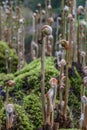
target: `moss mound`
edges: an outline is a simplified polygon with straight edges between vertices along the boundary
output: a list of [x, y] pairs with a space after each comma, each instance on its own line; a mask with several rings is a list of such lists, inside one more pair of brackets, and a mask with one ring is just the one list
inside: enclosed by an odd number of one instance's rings
[[[12, 129], [17, 130], [33, 130], [34, 126], [32, 125], [28, 115], [26, 113], [24, 109], [22, 109], [24, 108], [18, 105], [14, 105], [15, 107], [15, 115], [14, 116]], [[5, 108], [3, 107], [0, 112], [0, 130], [5, 130], [6, 128], [6, 119]]]
[[[25, 66], [22, 70], [18, 72], [18, 71], [14, 74], [15, 78], [14, 79], [16, 83], [16, 89], [32, 90], [35, 92], [40, 92], [41, 88], [40, 89], [41, 83], [41, 66], [40, 59], [36, 59], [38, 60], [33, 61], [28, 65]], [[45, 63], [45, 83], [46, 89], [45, 87], [46, 91], [49, 86], [49, 81], [51, 77], [54, 77], [58, 75], [58, 70], [55, 68], [53, 58], [51, 57], [52, 58], [48, 58], [50, 57], [46, 58]]]
[[14, 79], [14, 75], [12, 73], [10, 74], [1, 73], [0, 76], [0, 86], [4, 86], [5, 82], [6, 81], [12, 79]]
[[[8, 56], [8, 65], [10, 66], [10, 70], [11, 70], [11, 72], [15, 72], [17, 70], [18, 58], [17, 55], [14, 49], [11, 49], [8, 47], [7, 43], [4, 42], [2, 41], [0, 41], [0, 73], [3, 73], [4, 72], [4, 73], [7, 73], [7, 70], [6, 70], [6, 58]], [[6, 52], [8, 52], [6, 53]], [[6, 54], [5, 53], [6, 53]], [[8, 54], [7, 54], [8, 53]]]
[[[41, 127], [42, 121], [42, 114], [41, 112], [42, 108], [41, 110], [42, 103], [41, 105], [41, 100], [38, 96], [34, 94], [31, 94], [29, 95], [25, 97], [24, 97], [22, 106], [20, 105], [15, 104], [14, 106], [15, 108], [14, 122], [13, 123], [12, 129], [17, 130], [37, 130], [35, 129]], [[1, 130], [5, 130], [6, 128], [6, 120], [5, 107], [3, 106], [0, 111], [0, 124]]]
[[[42, 122], [42, 118], [41, 107], [42, 106], [41, 101], [41, 82], [40, 84], [41, 76], [41, 68], [40, 59], [37, 59], [24, 67], [21, 71], [17, 71], [16, 73], [12, 74], [7, 74], [9, 75], [3, 74], [5, 73], [0, 74], [0, 84], [4, 85], [5, 80], [6, 78], [5, 76], [9, 77], [6, 79], [14, 79], [16, 83], [16, 86], [14, 88], [10, 88], [9, 93], [10, 96], [9, 101], [13, 102], [17, 104], [17, 110], [16, 108], [18, 114], [17, 114], [20, 119], [21, 117], [20, 121], [21, 122], [17, 129], [19, 129], [18, 130], [22, 129], [24, 130], [24, 126], [27, 126], [25, 130], [37, 130], [35, 129], [41, 127]], [[58, 71], [56, 68], [55, 70], [53, 58], [46, 58], [45, 66], [46, 76], [45, 81], [46, 91], [49, 87], [49, 81], [51, 77], [54, 77], [58, 75]], [[1, 122], [2, 130], [4, 130], [5, 122], [5, 117], [4, 107], [1, 111], [2, 114], [1, 115], [0, 119], [1, 121], [4, 120], [4, 122]], [[26, 124], [23, 124], [23, 120], [21, 120], [23, 118], [21, 114], [23, 113], [26, 117], [27, 114], [26, 120], [25, 118]], [[13, 129], [16, 129], [15, 127], [17, 127], [17, 123], [15, 126], [13, 126]], [[28, 126], [29, 122], [30, 122], [32, 127]], [[19, 110], [23, 109], [24, 111], [24, 112]], [[17, 117], [18, 121], [19, 123], [19, 119]]]
[[35, 126], [35, 130], [36, 130], [36, 128], [40, 128], [42, 123], [42, 110], [41, 97], [38, 96], [32, 93], [31, 94], [25, 97], [24, 100], [24, 104], [23, 102], [24, 106], [24, 107], [26, 111], [30, 117], [30, 119], [33, 125]]
[[[27, 114], [26, 121], [28, 123], [30, 119], [30, 121], [33, 128], [31, 129], [33, 130], [40, 127], [41, 125], [42, 118], [41, 113], [41, 77], [41, 66], [40, 59], [36, 59], [38, 60], [33, 61], [29, 64], [24, 67], [21, 71], [17, 71], [16, 73], [8, 75], [2, 73], [1, 75], [0, 73], [0, 84], [4, 84], [7, 75], [8, 79], [14, 79], [16, 83], [16, 85], [15, 87], [10, 89], [9, 93], [10, 97], [10, 101], [14, 102], [14, 103], [18, 104], [19, 108], [17, 109], [22, 109], [23, 107], [24, 113], [26, 116]], [[77, 124], [79, 120], [80, 116], [80, 96], [82, 81], [82, 73], [80, 76], [81, 71], [81, 68], [75, 65], [72, 66], [74, 67], [70, 70], [69, 71], [70, 75], [69, 76], [71, 85], [69, 93], [69, 104], [68, 104], [72, 113], [74, 120], [74, 124], [77, 128]], [[57, 77], [59, 72], [55, 67], [54, 63], [54, 59], [53, 58], [49, 58], [47, 57], [45, 61], [45, 90], [47, 91], [49, 87], [49, 81], [51, 77]], [[3, 119], [0, 116], [0, 122], [4, 119], [4, 115], [2, 113]], [[20, 127], [24, 126], [21, 122], [20, 124], [22, 124]], [[3, 125], [5, 124], [1, 123], [3, 127]], [[19, 110], [20, 114], [22, 113]]]

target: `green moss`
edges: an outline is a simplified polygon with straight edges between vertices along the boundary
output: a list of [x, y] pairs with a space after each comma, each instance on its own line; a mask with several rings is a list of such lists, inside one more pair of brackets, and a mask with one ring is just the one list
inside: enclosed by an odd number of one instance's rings
[[[0, 41], [0, 72], [3, 73], [3, 72], [6, 73], [7, 72], [6, 67], [6, 60], [5, 51], [8, 50], [8, 56], [11, 57], [11, 72], [15, 72], [17, 69], [18, 58], [16, 53], [14, 49], [10, 49], [7, 44], [8, 43], [6, 43], [2, 41]], [[9, 60], [9, 62], [10, 62], [10, 61]]]
[[20, 105], [24, 104], [23, 103], [23, 98], [26, 96], [23, 90], [15, 91], [10, 90], [10, 93], [12, 102], [16, 103]]
[[4, 105], [2, 97], [0, 95], [0, 111]]
[[[12, 101], [18, 104], [23, 105], [26, 111], [27, 114], [28, 112], [28, 117], [31, 121], [35, 128], [41, 126], [41, 106], [41, 101], [39, 97], [41, 97], [41, 66], [40, 59], [36, 59], [38, 60], [33, 61], [29, 64], [26, 65], [22, 70], [18, 71], [13, 75], [14, 74], [10, 74], [6, 75], [2, 73], [1, 75], [0, 73], [0, 84], [3, 83], [4, 85], [5, 80], [10, 79], [14, 79], [16, 83], [16, 85], [15, 87], [10, 89], [11, 97], [10, 101]], [[82, 83], [82, 79], [76, 68], [77, 67], [74, 67], [74, 71], [75, 75], [74, 75], [75, 77], [72, 76], [70, 79], [70, 83], [71, 85], [69, 95], [69, 105], [70, 109], [72, 112], [74, 120], [75, 120], [74, 125], [77, 126], [78, 121], [80, 117], [80, 99]], [[49, 81], [51, 77], [53, 77], [58, 76], [59, 72], [59, 71], [55, 68], [53, 58], [49, 58], [47, 57], [45, 61], [45, 91], [47, 91], [49, 87]], [[28, 96], [26, 96], [27, 92], [27, 90], [30, 95]], [[20, 127], [22, 127], [21, 125]]]
[[18, 106], [20, 105], [15, 105], [15, 109], [18, 117], [19, 119], [18, 126], [15, 128], [18, 130], [33, 130], [34, 129], [34, 125], [32, 124], [30, 119], [29, 118], [29, 117], [23, 108], [24, 107]]
[[[16, 72], [15, 75], [15, 80], [17, 89], [19, 88], [23, 88], [27, 87], [24, 85], [27, 83], [29, 89], [33, 89], [37, 92], [39, 89], [40, 91], [41, 81], [41, 66], [40, 59], [36, 59], [38, 60], [33, 61], [28, 65], [27, 65], [21, 70]], [[49, 81], [51, 77], [54, 77], [58, 75], [58, 70], [55, 68], [53, 59], [52, 57], [50, 58], [47, 57], [45, 61], [45, 81], [46, 91], [49, 86]]]
[[24, 100], [24, 107], [26, 111], [29, 115], [31, 121], [34, 126], [35, 126], [35, 130], [36, 130], [36, 128], [40, 128], [42, 123], [42, 110], [41, 97], [39, 97], [36, 95], [32, 93], [30, 95], [25, 97]]
[[9, 80], [14, 79], [14, 75], [13, 74], [9, 74], [1, 73], [0, 76], [0, 86], [4, 85], [5, 81]]
[[[35, 72], [37, 69], [40, 73], [41, 67], [40, 59], [40, 58], [33, 61], [29, 64], [28, 64], [21, 70], [16, 72], [15, 74], [16, 76], [19, 75], [23, 74], [27, 72], [29, 72], [29, 74], [35, 74]], [[45, 64], [45, 70], [52, 69], [53, 69], [54, 73], [56, 71], [57, 73], [57, 71], [54, 66], [53, 58], [51, 57], [46, 57]]]
[[75, 77], [72, 76], [70, 80], [71, 86], [69, 94], [69, 106], [73, 114], [74, 124], [75, 127], [77, 127], [78, 122], [80, 118], [81, 108], [81, 92], [82, 82], [82, 78], [78, 72], [76, 68], [77, 67], [74, 67], [75, 75]]
[[[15, 109], [16, 117], [16, 121], [14, 121], [13, 126], [14, 129], [17, 130], [33, 130], [34, 128], [34, 126], [32, 125], [28, 115], [26, 113], [22, 106], [16, 105], [14, 105]], [[6, 128], [6, 119], [5, 108], [3, 107], [0, 112], [0, 128], [1, 130], [5, 130]]]
[[[20, 121], [20, 127], [16, 128], [19, 130], [25, 129], [24, 128], [25, 125], [27, 127], [25, 128], [30, 130], [31, 129], [29, 128], [31, 127], [24, 123], [23, 125], [23, 123], [26, 120], [28, 120], [32, 126], [34, 128], [32, 130], [36, 129], [37, 128], [41, 127], [42, 118], [41, 111], [42, 110], [41, 107], [42, 107], [41, 104], [41, 66], [40, 59], [36, 59], [38, 60], [33, 61], [29, 64], [26, 65], [22, 70], [18, 71], [14, 74], [10, 74], [6, 75], [2, 73], [1, 75], [0, 73], [0, 83], [4, 83], [6, 79], [14, 79], [16, 83], [16, 85], [15, 87], [10, 89], [11, 99], [13, 100], [9, 100], [21, 105], [17, 107], [18, 111], [17, 113], [19, 113], [18, 116]], [[74, 71], [75, 75], [74, 75], [75, 77], [72, 76], [70, 79], [70, 83], [71, 85], [69, 93], [69, 103], [70, 111], [72, 111], [73, 116], [74, 120], [74, 124], [76, 127], [80, 117], [80, 99], [81, 91], [82, 79], [76, 68], [74, 66]], [[59, 73], [59, 71], [55, 68], [53, 58], [49, 58], [47, 57], [45, 61], [45, 90], [47, 91], [49, 87], [49, 81], [51, 77], [57, 77]], [[19, 109], [23, 109], [23, 112], [19, 111]], [[23, 115], [19, 115], [22, 113], [24, 113]], [[29, 95], [27, 95], [27, 90], [28, 92]], [[21, 117], [25, 115], [26, 117]], [[21, 118], [24, 118], [23, 121], [22, 120]], [[22, 121], [22, 124], [21, 122]], [[18, 129], [19, 128], [21, 129]]]
[[[0, 111], [0, 130], [2, 130], [6, 129], [6, 126], [5, 128], [6, 124], [6, 117], [5, 112], [5, 108], [3, 107]], [[4, 129], [2, 129], [2, 128], [3, 128]]]
[[[18, 128], [15, 124], [14, 128], [17, 127], [17, 129], [18, 130], [24, 130], [24, 125], [26, 129], [25, 130], [37, 130], [35, 129], [41, 127], [42, 119], [42, 113], [41, 95], [41, 66], [40, 59], [36, 59], [38, 60], [33, 61], [29, 64], [25, 66], [22, 70], [18, 71], [14, 74], [10, 74], [6, 75], [4, 73], [0, 74], [0, 83], [3, 82], [3, 86], [6, 79], [11, 79], [15, 80], [16, 84], [16, 86], [11, 88], [9, 91], [9, 95], [10, 95], [9, 101], [13, 102], [17, 104], [21, 104], [19, 105], [21, 106], [17, 105], [16, 111], [19, 118], [20, 122], [18, 120], [19, 124]], [[45, 87], [46, 85], [45, 89], [46, 91], [49, 87], [49, 81], [51, 77], [54, 77], [58, 75], [58, 70], [55, 68], [53, 58], [49, 58], [47, 57], [45, 61]], [[29, 96], [27, 96], [27, 91], [29, 92]], [[27, 123], [32, 125], [32, 127], [30, 127]], [[4, 126], [6, 124], [2, 124], [3, 128]], [[26, 121], [26, 125], [25, 123], [22, 123]], [[22, 116], [26, 115], [25, 116], [25, 117]], [[1, 117], [0, 120], [2, 120]], [[23, 120], [21, 119], [24, 118]], [[22, 108], [24, 107], [24, 109]], [[8, 77], [5, 77], [6, 76]], [[23, 109], [23, 112], [22, 110]]]

